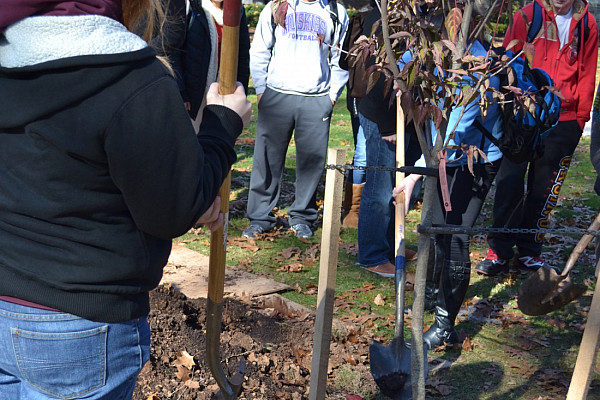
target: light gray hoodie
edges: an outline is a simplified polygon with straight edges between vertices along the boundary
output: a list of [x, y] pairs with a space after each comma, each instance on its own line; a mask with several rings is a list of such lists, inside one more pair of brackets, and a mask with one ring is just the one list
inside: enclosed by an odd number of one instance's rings
[[[266, 5], [260, 15], [250, 50], [250, 68], [256, 93], [261, 94], [268, 87], [279, 92], [308, 96], [322, 96], [328, 94], [333, 101], [337, 100], [348, 79], [348, 72], [340, 68], [339, 63], [341, 45], [348, 26], [348, 16], [343, 6], [337, 3], [338, 23], [335, 27], [329, 11], [328, 0], [290, 0], [287, 12], [285, 29], [278, 24], [273, 31], [271, 1]], [[324, 43], [320, 44], [318, 35], [323, 35]]]

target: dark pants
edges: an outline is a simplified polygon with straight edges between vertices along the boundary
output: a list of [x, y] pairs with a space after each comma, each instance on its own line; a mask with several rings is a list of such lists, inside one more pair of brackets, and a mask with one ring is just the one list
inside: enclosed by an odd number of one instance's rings
[[296, 146], [296, 166], [295, 199], [288, 211], [290, 225], [301, 224], [311, 225], [317, 221], [318, 209], [316, 203], [316, 190], [324, 172], [329, 134], [329, 125], [333, 106], [328, 95], [315, 97], [281, 93], [267, 88], [264, 93], [258, 106], [258, 116], [252, 169], [251, 173], [247, 209], [247, 215], [250, 223], [259, 225], [266, 230], [273, 228], [276, 223], [276, 217], [271, 212], [278, 202], [288, 147], [293, 133]]
[[[562, 185], [566, 177], [573, 153], [583, 132], [576, 121], [565, 121], [559, 123], [545, 138], [543, 155], [532, 162], [517, 164], [505, 159], [497, 175], [496, 182], [497, 187], [494, 202], [494, 217], [493, 228], [548, 228], [550, 215], [557, 203]], [[501, 259], [510, 259], [514, 256], [513, 245], [517, 247], [519, 256], [540, 256], [542, 247], [543, 234], [490, 233], [487, 239], [489, 245]], [[527, 185], [525, 189], [525, 177], [527, 173]]]
[[[444, 208], [439, 183], [438, 190], [439, 201], [434, 203], [433, 212], [433, 224], [445, 224], [472, 227], [478, 217], [488, 192], [499, 168], [503, 161], [499, 160], [492, 163], [474, 164], [474, 175], [465, 167], [452, 167], [446, 169], [452, 211], [446, 212]], [[443, 236], [442, 241], [446, 259], [459, 263], [469, 263], [469, 234], [448, 234]]]

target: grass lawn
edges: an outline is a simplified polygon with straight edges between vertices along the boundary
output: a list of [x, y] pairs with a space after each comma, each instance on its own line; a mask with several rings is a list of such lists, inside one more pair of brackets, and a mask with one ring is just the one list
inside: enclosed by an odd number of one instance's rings
[[[440, 352], [428, 352], [432, 369], [428, 381], [428, 396], [449, 399], [564, 399], [569, 384], [595, 283], [594, 275], [593, 246], [589, 245], [573, 271], [574, 281], [588, 285], [588, 293], [562, 309], [541, 317], [529, 317], [522, 314], [515, 305], [518, 287], [527, 275], [517, 273], [506, 276], [485, 278], [473, 273], [467, 298], [457, 322], [457, 331], [468, 340], [463, 348]], [[227, 246], [227, 264], [286, 283], [295, 289], [281, 294], [291, 300], [314, 309], [316, 304], [321, 233], [320, 226], [310, 240], [299, 240], [281, 224], [276, 230], [247, 245], [237, 243]], [[356, 266], [357, 234], [356, 229], [342, 228], [337, 273], [336, 318], [354, 321], [367, 314], [374, 314], [377, 318], [361, 323], [365, 328], [363, 332], [377, 339], [389, 340], [393, 334], [394, 308], [393, 280], [380, 278]], [[589, 138], [583, 138], [577, 150], [557, 208], [552, 212], [551, 226], [557, 228], [573, 227], [586, 228], [600, 208], [600, 198], [592, 191], [596, 175], [589, 161]], [[237, 147], [238, 160], [233, 169], [230, 205], [229, 238], [238, 238], [248, 222], [244, 217], [253, 152], [256, 112], [254, 120], [239, 139]], [[329, 146], [346, 150], [346, 162], [351, 162], [353, 147], [350, 119], [343, 96], [334, 108]], [[578, 235], [559, 233], [547, 235], [543, 254], [549, 262], [562, 268], [572, 249], [579, 239]], [[279, 207], [275, 212], [285, 222], [287, 207], [292, 203], [295, 160], [293, 140], [288, 153]], [[199, 228], [177, 239], [203, 254], [209, 254], [209, 232]], [[416, 227], [420, 220], [420, 206], [407, 215], [407, 246], [416, 250], [417, 240]], [[472, 239], [471, 258], [474, 265], [483, 258], [486, 248], [484, 235], [475, 235]], [[491, 201], [492, 191], [476, 226], [490, 226], [492, 217]], [[597, 366], [588, 399], [600, 399], [600, 372]], [[367, 399], [384, 399], [380, 393], [360, 393]], [[433, 314], [425, 314], [426, 326], [432, 323]], [[406, 335], [410, 337], [410, 318], [405, 325]], [[318, 200], [323, 203], [324, 178]], [[408, 292], [407, 304], [412, 302], [412, 292]], [[416, 263], [410, 262], [407, 269], [414, 270]], [[257, 97], [251, 93], [250, 99], [254, 104]]]

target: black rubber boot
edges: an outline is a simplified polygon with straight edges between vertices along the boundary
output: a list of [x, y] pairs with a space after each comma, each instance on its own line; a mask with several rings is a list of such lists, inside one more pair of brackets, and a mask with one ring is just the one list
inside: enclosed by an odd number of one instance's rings
[[440, 283], [440, 278], [445, 260], [445, 251], [441, 237], [436, 236], [433, 241], [434, 254], [433, 263], [428, 266], [427, 272], [424, 303], [424, 311], [434, 311], [436, 306]]
[[445, 343], [450, 344], [455, 344], [459, 343], [459, 338], [454, 328], [455, 321], [469, 286], [471, 267], [471, 263], [458, 262], [446, 260], [445, 265], [442, 271], [440, 290], [436, 307], [435, 322], [423, 336], [423, 340], [430, 350]]

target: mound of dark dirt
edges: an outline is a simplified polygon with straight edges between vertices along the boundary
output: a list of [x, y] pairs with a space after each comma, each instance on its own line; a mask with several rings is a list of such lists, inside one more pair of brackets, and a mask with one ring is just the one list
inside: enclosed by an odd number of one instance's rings
[[[307, 399], [312, 358], [314, 314], [285, 316], [255, 300], [241, 301], [226, 298], [223, 309], [221, 340], [221, 363], [229, 376], [233, 375], [241, 361], [245, 361], [246, 369], [242, 392], [238, 399], [287, 399], [298, 400]], [[140, 375], [133, 400], [163, 400], [167, 399], [196, 400], [212, 399], [218, 387], [207, 366], [205, 358], [206, 299], [188, 299], [181, 293], [171, 288], [160, 287], [151, 293], [151, 312], [149, 319], [152, 332], [151, 358]], [[368, 344], [360, 333], [360, 328], [334, 328], [334, 337], [331, 344], [330, 373], [328, 377], [328, 399], [343, 399], [352, 390], [343, 380], [374, 387], [364, 354], [368, 354]], [[335, 374], [343, 369], [347, 372]]]

